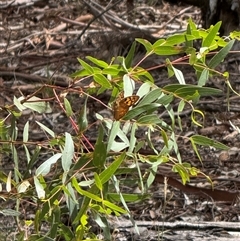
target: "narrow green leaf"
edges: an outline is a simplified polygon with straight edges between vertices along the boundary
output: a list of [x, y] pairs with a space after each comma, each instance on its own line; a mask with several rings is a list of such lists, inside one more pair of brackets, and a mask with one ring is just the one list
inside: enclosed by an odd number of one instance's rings
[[34, 183], [37, 194], [39, 199], [44, 199], [45, 197], [45, 192], [43, 187], [36, 176], [32, 177], [34, 178]]
[[154, 49], [158, 47], [163, 45], [166, 41], [165, 39], [158, 39], [152, 46]]
[[117, 142], [115, 141], [112, 143], [111, 150], [115, 152], [120, 152], [125, 149], [129, 147], [130, 144], [129, 141], [130, 140], [122, 142]]
[[162, 120], [160, 120], [159, 116], [155, 114], [151, 114], [149, 115], [145, 115], [139, 118], [138, 117], [137, 123], [140, 124], [145, 124], [154, 125], [162, 122]]
[[190, 56], [189, 61], [190, 65], [194, 65], [195, 64], [197, 60], [196, 53], [196, 49], [192, 48], [190, 54], [189, 52]]
[[12, 209], [1, 209], [0, 213], [5, 216], [17, 217], [21, 215], [22, 213]]
[[106, 68], [102, 70], [102, 74], [107, 75], [118, 76], [121, 71], [122, 71], [120, 67], [119, 69], [119, 65], [113, 65], [109, 66]]
[[51, 110], [50, 104], [41, 99], [37, 97], [34, 96], [30, 98], [25, 102], [24, 101], [23, 106], [39, 113], [50, 113], [52, 112], [52, 108]]
[[121, 213], [125, 214], [123, 213], [127, 213], [127, 211], [120, 207], [119, 207], [116, 205], [106, 200], [103, 200], [103, 204], [108, 207], [115, 212]]
[[128, 120], [132, 119], [141, 114], [144, 112], [152, 112], [157, 109], [161, 105], [157, 103], [153, 103], [149, 104], [140, 106], [137, 106], [132, 109], [125, 115], [123, 119], [126, 120]]
[[199, 153], [196, 145], [193, 139], [191, 137], [190, 139], [193, 149], [201, 163], [202, 163], [202, 159]]
[[137, 105], [138, 107], [141, 106], [148, 104], [151, 104], [149, 103], [153, 102], [159, 98], [162, 94], [162, 92], [160, 88], [156, 88], [158, 89], [155, 89], [151, 91], [140, 100]]
[[172, 67], [172, 68], [177, 79], [179, 83], [180, 84], [185, 85], [186, 84], [182, 71], [181, 71], [177, 69], [173, 66]]
[[70, 77], [75, 78], [76, 78], [79, 77], [77, 78], [82, 77], [89, 76], [90, 75], [88, 71], [86, 69], [82, 69], [80, 70], [79, 70], [70, 75]]
[[93, 156], [93, 162], [94, 166], [98, 168], [102, 168], [104, 165], [106, 161], [107, 154], [107, 150], [106, 145], [103, 140], [104, 136], [104, 133], [103, 128], [100, 124], [99, 129], [98, 138], [96, 143], [95, 146]]
[[181, 44], [186, 42], [187, 41], [198, 39], [194, 36], [189, 34], [182, 33], [184, 34], [176, 34], [172, 35], [166, 39], [166, 42], [162, 45], [167, 45], [169, 46]]
[[81, 108], [79, 115], [78, 121], [79, 131], [82, 132], [86, 130], [88, 126], [87, 111], [87, 105], [88, 97], [86, 96], [83, 106]]
[[125, 96], [129, 96], [133, 95], [133, 94], [135, 87], [135, 82], [129, 77], [130, 76], [126, 74], [123, 76], [123, 80], [124, 94]]
[[174, 55], [184, 53], [187, 48], [182, 46], [162, 46], [158, 47], [154, 49], [154, 53], [157, 55], [164, 56]]
[[130, 49], [125, 59], [126, 68], [130, 68], [131, 67], [134, 56], [135, 51], [136, 47], [136, 42], [135, 40], [132, 44]]
[[[122, 193], [122, 196], [126, 202], [136, 202], [140, 200], [146, 199], [149, 195], [150, 194], [126, 194]], [[115, 202], [120, 202], [121, 200], [120, 195], [117, 193], [108, 193], [107, 195], [107, 199], [109, 200], [113, 200]]]
[[46, 126], [37, 121], [36, 122], [41, 128], [42, 129], [48, 133], [51, 137], [55, 137], [55, 133]]
[[[142, 97], [148, 94], [153, 86], [153, 85], [152, 83], [148, 81], [148, 82], [143, 83], [140, 87], [137, 92], [137, 96], [138, 94], [141, 98]], [[137, 103], [139, 104], [142, 100], [141, 100]]]
[[163, 88], [163, 89], [167, 91], [172, 92], [182, 97], [184, 97], [188, 95], [190, 96], [195, 94], [195, 93], [197, 90], [201, 97], [202, 96], [208, 96], [220, 94], [222, 91], [218, 89], [206, 87], [197, 86], [193, 85], [189, 85], [171, 84], [173, 85], [168, 85]]
[[229, 147], [217, 141], [211, 139], [207, 137], [199, 135], [194, 135], [190, 137], [190, 141], [191, 139], [194, 143], [195, 144], [206, 146], [207, 146], [211, 147], [210, 146], [214, 147], [218, 149], [224, 150], [228, 150], [229, 148]]
[[166, 132], [162, 129], [161, 131], [161, 135], [163, 139], [164, 143], [168, 149], [168, 137]]
[[103, 75], [98, 73], [96, 74], [94, 74], [93, 77], [96, 82], [105, 88], [108, 89], [112, 88], [112, 86], [108, 79]]
[[24, 126], [23, 135], [23, 142], [27, 142], [28, 141], [29, 133], [29, 122], [28, 120]]
[[221, 26], [222, 21], [221, 23], [221, 21], [217, 23], [212, 27], [211, 27], [209, 32], [205, 39], [204, 39], [202, 43], [202, 47], [211, 47], [212, 44], [215, 38], [216, 37], [219, 30]]
[[217, 52], [217, 54], [213, 56], [213, 57], [209, 62], [208, 66], [210, 67], [208, 68], [214, 68], [218, 66], [224, 59], [227, 55], [231, 49], [235, 41], [236, 40], [232, 40], [228, 42], [226, 46], [221, 49], [221, 50]]
[[89, 75], [93, 74], [94, 72], [93, 68], [88, 64], [84, 61], [79, 58], [78, 59], [78, 60], [82, 67], [86, 70]]
[[[101, 198], [94, 194], [84, 190], [79, 186], [79, 188], [75, 190], [79, 192], [79, 194], [80, 194], [89, 198], [90, 199], [91, 199], [97, 202], [101, 202], [103, 201], [102, 198]], [[77, 187], [75, 186], [74, 186], [75, 188]]]
[[27, 108], [23, 106], [21, 102], [24, 98], [23, 97], [21, 98], [22, 97], [18, 98], [14, 96], [13, 102], [16, 107], [21, 111], [25, 110]]
[[114, 174], [120, 166], [121, 164], [125, 159], [126, 154], [124, 153], [121, 154], [121, 155], [112, 162], [110, 166], [101, 173], [100, 172], [99, 176], [101, 180], [102, 185], [106, 183]]
[[108, 66], [108, 65], [105, 61], [97, 59], [91, 56], [87, 56], [86, 59], [90, 60], [91, 62], [98, 66], [103, 68], [107, 68]]
[[94, 173], [94, 177], [95, 183], [97, 187], [100, 191], [103, 191], [103, 186], [100, 179], [99, 175], [96, 173]]
[[12, 172], [10, 171], [7, 178], [6, 185], [6, 191], [9, 192], [11, 191], [11, 178]]
[[152, 51], [153, 49], [153, 47], [151, 43], [145, 39], [136, 38], [135, 40], [140, 43], [144, 46], [147, 52], [148, 53]]
[[51, 170], [51, 166], [57, 162], [60, 157], [61, 159], [62, 154], [60, 153], [58, 153], [54, 155], [41, 164], [36, 170], [36, 176], [42, 175], [43, 176], [47, 175], [50, 171]]
[[66, 113], [68, 117], [72, 116], [73, 112], [71, 106], [71, 105], [67, 98], [64, 98], [64, 108], [65, 106]]
[[[112, 235], [110, 234], [112, 234], [110, 230], [109, 223], [106, 218], [107, 215], [105, 216], [100, 215], [99, 208], [99, 206], [96, 212], [93, 212], [93, 219], [101, 229], [103, 233], [103, 236], [105, 240], [112, 240]], [[90, 239], [89, 241], [98, 241], [96, 240]]]
[[109, 137], [108, 142], [107, 149], [107, 153], [109, 152], [112, 146], [112, 144], [114, 141], [120, 129], [120, 122], [118, 121], [114, 121], [112, 125], [112, 126]]
[[64, 149], [63, 149], [61, 161], [62, 161], [62, 165], [64, 172], [68, 172], [70, 170], [70, 166], [71, 166], [73, 162], [74, 152], [74, 144], [72, 138], [70, 134], [66, 132], [65, 135], [65, 142]]
[[204, 86], [206, 83], [209, 77], [209, 68], [208, 70], [207, 68], [203, 70], [198, 81], [198, 86]]
[[29, 181], [27, 180], [23, 181], [21, 183], [17, 188], [18, 193], [25, 193], [27, 190], [31, 185]]

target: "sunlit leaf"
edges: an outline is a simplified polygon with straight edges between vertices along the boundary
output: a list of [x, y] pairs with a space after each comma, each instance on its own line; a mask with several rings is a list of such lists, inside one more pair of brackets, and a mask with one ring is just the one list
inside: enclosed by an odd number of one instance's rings
[[37, 194], [39, 199], [44, 199], [45, 197], [45, 191], [43, 187], [36, 176], [34, 176], [33, 179], [34, 179], [34, 183]]
[[60, 153], [58, 153], [54, 155], [41, 164], [36, 170], [36, 176], [42, 175], [43, 176], [47, 175], [50, 171], [51, 170], [51, 166], [57, 162], [60, 157], [61, 159], [62, 154]]

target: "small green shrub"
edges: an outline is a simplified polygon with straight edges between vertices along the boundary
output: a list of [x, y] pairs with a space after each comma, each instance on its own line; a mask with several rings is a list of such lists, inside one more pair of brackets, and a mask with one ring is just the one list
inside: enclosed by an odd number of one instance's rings
[[[210, 76], [216, 75], [221, 76], [230, 88], [234, 91], [228, 81], [228, 73], [222, 73], [214, 69], [222, 62], [233, 46], [236, 33], [231, 35], [227, 40], [217, 35], [221, 22], [207, 30], [197, 28], [193, 22], [189, 20], [187, 32], [170, 36], [166, 39], [160, 39], [152, 44], [144, 39], [136, 39], [126, 57], [119, 56], [110, 63], [88, 56], [86, 61], [79, 59], [81, 69], [72, 75], [74, 82], [66, 89], [52, 85], [44, 85], [31, 96], [14, 98], [12, 106], [5, 106], [1, 109], [7, 113], [7, 117], [1, 121], [1, 152], [11, 154], [14, 164], [13, 172], [5, 173], [0, 170], [0, 176], [2, 187], [1, 198], [6, 201], [10, 199], [16, 201], [16, 210], [1, 209], [1, 214], [16, 216], [19, 227], [28, 226], [31, 230], [30, 234], [23, 228], [19, 230], [18, 240], [23, 240], [27, 235], [29, 240], [84, 240], [98, 240], [97, 234], [91, 230], [92, 220], [100, 227], [105, 240], [111, 240], [111, 230], [107, 220], [110, 214], [120, 215], [127, 214], [134, 224], [128, 206], [128, 202], [135, 202], [147, 197], [147, 188], [152, 184], [159, 165], [166, 163], [179, 174], [184, 184], [190, 181], [191, 177], [198, 175], [201, 171], [182, 160], [178, 145], [178, 132], [182, 130], [181, 119], [181, 114], [187, 106], [191, 107], [190, 121], [192, 125], [201, 126], [205, 115], [198, 107], [199, 99], [203, 96], [219, 95], [221, 90], [205, 86]], [[17, 136], [19, 131], [17, 122], [24, 110], [29, 109], [37, 113], [50, 113], [53, 100], [66, 115], [75, 133], [71, 135], [65, 130], [59, 135], [42, 123], [35, 122], [47, 137], [42, 141], [33, 141], [29, 138], [33, 135], [29, 121], [24, 125], [22, 140]], [[96, 121], [89, 124], [89, 117], [94, 114], [88, 112], [88, 105], [91, 99], [111, 110], [110, 107], [127, 109], [126, 114], [119, 120], [104, 117], [96, 110]], [[134, 172], [138, 174], [138, 182], [142, 189], [142, 194], [131, 194], [122, 192], [118, 175], [129, 175]], [[201, 135], [193, 135], [188, 137], [193, 149], [201, 162], [198, 146], [203, 146], [227, 149], [225, 145]], [[150, 70], [166, 67], [169, 77], [175, 76], [178, 82], [161, 87], [156, 85]], [[174, 60], [166, 59], [164, 64], [145, 69], [139, 65], [151, 55], [164, 56], [170, 56]], [[176, 67], [179, 65], [187, 65], [192, 67], [196, 74], [197, 85], [190, 85], [185, 82], [184, 74]], [[24, 201], [30, 202], [35, 214], [34, 220], [24, 220], [24, 226], [19, 217]], [[137, 43], [143, 45], [146, 50], [146, 54], [138, 64], [132, 65]], [[128, 99], [117, 99], [122, 90], [125, 96], [139, 95], [139, 101], [129, 110], [132, 103], [127, 103]], [[23, 172], [20, 167], [19, 154], [20, 147], [24, 149], [27, 169]], [[72, 109], [74, 98], [83, 98], [80, 112], [76, 115]], [[109, 105], [105, 105], [98, 99], [97, 95], [106, 92], [111, 93]], [[82, 80], [92, 77], [93, 81], [87, 88], [78, 88], [76, 84]], [[171, 123], [166, 123], [158, 114], [159, 107], [170, 116]], [[92, 143], [89, 139], [91, 128], [97, 128], [96, 142]], [[140, 167], [140, 163], [148, 163], [149, 167], [144, 176]], [[150, 155], [141, 154], [142, 147], [147, 147], [153, 151]], [[47, 91], [51, 95], [48, 99], [36, 97]], [[152, 135], [159, 137], [161, 145], [153, 141]], [[201, 44], [200, 48], [193, 47], [196, 40]], [[125, 165], [126, 160], [135, 164], [131, 167]], [[139, 131], [146, 134], [143, 139], [138, 136]], [[41, 156], [44, 151], [48, 156]], [[74, 96], [77, 92], [81, 97]], [[47, 231], [42, 227], [47, 226]]]

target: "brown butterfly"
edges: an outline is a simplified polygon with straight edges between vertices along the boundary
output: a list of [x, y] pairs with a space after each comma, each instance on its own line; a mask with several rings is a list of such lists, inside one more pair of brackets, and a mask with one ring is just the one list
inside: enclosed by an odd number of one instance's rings
[[131, 106], [132, 106], [139, 100], [139, 96], [135, 95], [129, 96], [124, 98], [123, 92], [121, 92], [115, 101], [113, 107], [114, 116], [115, 120], [118, 120], [125, 116]]

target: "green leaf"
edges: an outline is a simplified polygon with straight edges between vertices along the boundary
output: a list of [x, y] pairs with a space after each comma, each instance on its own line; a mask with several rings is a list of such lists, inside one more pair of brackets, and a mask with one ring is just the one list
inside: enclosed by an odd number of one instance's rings
[[103, 200], [103, 204], [111, 209], [112, 211], [125, 214], [127, 213], [127, 211], [120, 207], [119, 207], [116, 205], [106, 200]]
[[201, 146], [206, 146], [210, 147], [210, 146], [214, 147], [218, 149], [224, 150], [228, 150], [230, 148], [225, 145], [217, 141], [211, 139], [207, 137], [199, 135], [194, 135], [190, 137], [190, 139], [194, 144], [203, 145]]
[[149, 104], [152, 102], [153, 102], [159, 98], [162, 94], [162, 92], [160, 88], [156, 88], [158, 89], [155, 89], [151, 91], [140, 100], [137, 105], [138, 107]]
[[144, 46], [147, 52], [148, 53], [152, 51], [153, 50], [153, 46], [152, 45], [148, 40], [144, 39], [136, 38], [135, 40], [140, 43]]
[[157, 55], [164, 56], [174, 55], [184, 53], [186, 49], [186, 47], [180, 46], [160, 46], [154, 49], [154, 53]]
[[39, 181], [37, 177], [35, 176], [32, 178], [34, 179], [34, 183], [37, 194], [39, 199], [44, 199], [45, 197], [45, 193], [44, 188], [40, 182]]
[[202, 118], [203, 119], [204, 119], [204, 115], [202, 111], [195, 109], [194, 109], [191, 114], [191, 119], [194, 124], [200, 127], [202, 127], [202, 126], [196, 119], [196, 114], [199, 114]]
[[172, 67], [172, 68], [177, 79], [180, 84], [185, 85], [186, 84], [185, 81], [182, 71], [181, 71], [177, 69], [173, 66]]
[[141, 114], [144, 112], [152, 112], [158, 108], [161, 105], [156, 103], [152, 103], [150, 104], [139, 106], [137, 106], [132, 109], [129, 111], [128, 112], [123, 118], [124, 120], [128, 120], [132, 119]]
[[66, 132], [65, 135], [65, 142], [64, 149], [63, 149], [61, 161], [62, 161], [62, 165], [64, 172], [68, 172], [70, 170], [70, 166], [71, 166], [73, 162], [74, 152], [74, 144], [72, 138], [70, 134]]
[[60, 157], [61, 159], [62, 154], [60, 153], [58, 153], [54, 155], [41, 164], [36, 170], [36, 176], [40, 176], [40, 175], [44, 176], [48, 174], [50, 172], [51, 168], [51, 166], [57, 162]]
[[106, 67], [108, 68], [103, 69], [102, 74], [116, 76], [118, 76], [121, 71], [122, 71], [119, 67], [119, 65], [113, 65], [111, 66]]
[[163, 45], [166, 41], [165, 39], [159, 39], [153, 44], [152, 48], [154, 48], [154, 49], [158, 47]]
[[157, 100], [157, 103], [162, 105], [165, 106], [166, 106], [171, 103], [174, 99], [173, 95], [171, 94], [165, 94]]
[[79, 77], [77, 78], [82, 77], [89, 76], [89, 72], [87, 70], [83, 69], [79, 70], [74, 73], [70, 75], [70, 77], [75, 78], [76, 78]]
[[[110, 234], [112, 234], [110, 230], [109, 223], [106, 218], [107, 215], [104, 216], [100, 215], [99, 211], [97, 212], [93, 212], [93, 219], [101, 229], [103, 233], [104, 234], [102, 234], [105, 240], [112, 240], [112, 235]], [[89, 239], [89, 241], [96, 241], [98, 240]], [[98, 208], [99, 210], [99, 207]]]
[[88, 96], [86, 96], [83, 106], [81, 108], [79, 115], [78, 121], [79, 131], [82, 132], [86, 130], [88, 126], [87, 111], [87, 106]]
[[[122, 197], [124, 198], [125, 202], [131, 202], [129, 203], [140, 201], [138, 200], [142, 200], [148, 197], [150, 195], [148, 194], [126, 194], [122, 193]], [[108, 200], [113, 200], [115, 202], [120, 202], [121, 200], [120, 195], [117, 193], [108, 193], [107, 196]]]
[[105, 61], [97, 59], [91, 56], [87, 56], [86, 59], [90, 60], [91, 62], [98, 66], [103, 68], [107, 68], [108, 66], [108, 65]]
[[10, 192], [12, 188], [11, 187], [11, 177], [12, 173], [10, 170], [7, 178], [6, 187], [6, 191], [9, 192]]
[[114, 121], [112, 125], [112, 126], [109, 137], [108, 142], [107, 149], [107, 153], [109, 152], [116, 137], [117, 136], [120, 129], [120, 122], [118, 121]]
[[66, 111], [67, 117], [68, 117], [72, 116], [73, 112], [71, 106], [71, 105], [67, 98], [64, 97], [64, 106]]
[[126, 74], [123, 76], [123, 80], [124, 94], [125, 96], [129, 96], [133, 95], [133, 94], [135, 87], [135, 82], [129, 77], [130, 76]]
[[103, 128], [100, 124], [99, 129], [98, 138], [96, 143], [93, 155], [93, 163], [95, 167], [102, 168], [104, 165], [106, 161], [107, 154], [107, 150], [106, 145], [103, 140], [104, 136]]
[[110, 179], [118, 169], [122, 163], [125, 159], [126, 155], [127, 154], [123, 153], [113, 161], [110, 166], [101, 173], [99, 175], [102, 185], [109, 181]]
[[172, 169], [174, 172], [179, 172], [177, 173], [181, 176], [183, 184], [185, 185], [187, 181], [188, 183], [190, 180], [190, 178], [188, 172], [185, 167], [181, 164], [178, 163], [174, 165]]
[[19, 186], [17, 186], [17, 189], [18, 193], [25, 193], [27, 191], [28, 187], [32, 186], [31, 185], [29, 181], [27, 180], [24, 181], [23, 180]]
[[36, 122], [41, 128], [42, 129], [47, 132], [50, 136], [55, 137], [55, 133], [46, 126], [37, 121]]
[[99, 175], [96, 173], [94, 173], [94, 177], [95, 183], [97, 187], [100, 191], [103, 191], [103, 186], [100, 179]]
[[130, 140], [129, 145], [128, 152], [132, 153], [136, 145], [136, 140], [137, 140], [135, 136], [137, 128], [137, 127], [136, 123], [133, 123], [131, 130]]
[[169, 46], [181, 44], [187, 42], [185, 41], [189, 41], [197, 39], [195, 36], [188, 34], [182, 33], [184, 34], [176, 34], [172, 35], [166, 39], [166, 43], [165, 41], [164, 45], [168, 45]]
[[218, 66], [224, 59], [227, 55], [231, 49], [235, 41], [236, 40], [232, 40], [228, 42], [226, 46], [221, 49], [221, 50], [217, 52], [217, 54], [213, 56], [213, 57], [209, 62], [208, 64], [209, 68], [214, 68]]
[[145, 124], [154, 125], [162, 122], [162, 120], [160, 120], [159, 116], [155, 114], [151, 114], [149, 115], [145, 115], [139, 118], [137, 121], [138, 124]]
[[13, 101], [15, 106], [21, 111], [22, 111], [26, 109], [22, 104], [21, 101], [25, 98], [18, 98], [14, 96], [14, 97]]
[[[33, 96], [25, 101], [25, 97], [21, 96], [21, 97], [17, 99], [14, 95], [14, 103], [19, 110], [22, 111], [28, 108], [39, 113], [51, 113], [52, 111], [51, 107], [50, 107], [49, 103], [48, 103], [41, 99], [37, 97]], [[21, 102], [26, 101], [23, 103]]]
[[22, 213], [12, 209], [2, 209], [1, 207], [0, 213], [5, 216], [9, 216], [16, 217], [20, 216]]
[[195, 152], [197, 156], [201, 163], [202, 163], [202, 159], [198, 151], [196, 144], [195, 144], [193, 139], [190, 138], [190, 139], [193, 149]]
[[193, 65], [197, 62], [196, 49], [192, 48], [190, 52], [188, 53], [190, 54], [189, 63], [191, 65]]
[[221, 21], [217, 23], [211, 28], [210, 29], [210, 30], [208, 34], [205, 39], [204, 39], [202, 43], [202, 47], [211, 47], [212, 44], [215, 38], [216, 37], [219, 30], [221, 26], [222, 21], [221, 23]]
[[167, 91], [172, 92], [180, 96], [180, 97], [184, 97], [188, 95], [190, 96], [195, 94], [196, 91], [198, 91], [201, 97], [202, 96], [208, 96], [220, 94], [222, 91], [218, 89], [206, 87], [202, 87], [193, 85], [189, 85], [171, 84], [173, 85], [168, 85], [162, 88]]
[[136, 47], [136, 42], [135, 40], [132, 44], [130, 49], [125, 59], [126, 68], [130, 68], [132, 64], [134, 57], [134, 55]]
[[206, 83], [209, 77], [209, 71], [207, 68], [203, 70], [198, 81], [198, 86], [204, 86]]
[[28, 141], [29, 133], [29, 122], [28, 120], [24, 126], [23, 135], [23, 142], [27, 142]]
[[78, 59], [79, 63], [80, 63], [85, 70], [86, 70], [89, 75], [93, 74], [94, 72], [93, 68], [88, 64], [84, 61], [79, 58]]
[[163, 139], [164, 143], [168, 149], [168, 140], [169, 142], [168, 137], [165, 131], [162, 129], [161, 131], [161, 135]]
[[94, 80], [99, 84], [105, 88], [108, 89], [112, 88], [112, 86], [108, 79], [103, 75], [98, 73], [97, 73], [93, 75]]

